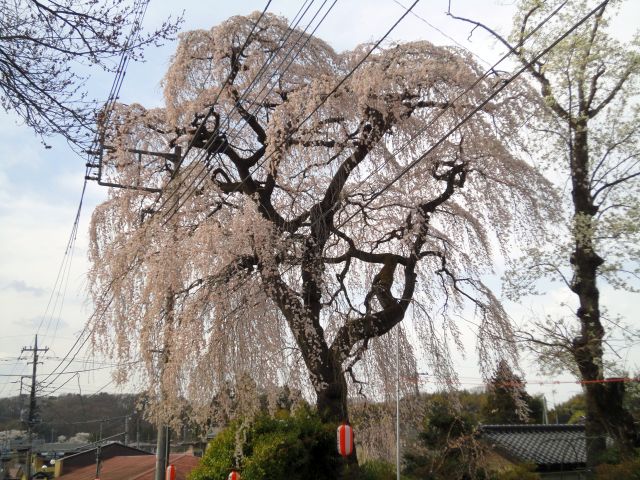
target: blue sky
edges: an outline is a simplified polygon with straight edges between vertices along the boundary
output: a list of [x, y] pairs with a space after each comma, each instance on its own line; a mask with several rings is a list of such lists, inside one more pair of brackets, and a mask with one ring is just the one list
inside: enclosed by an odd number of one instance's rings
[[[35, 136], [10, 113], [0, 113], [0, 277], [0, 297], [2, 334], [0, 338], [0, 375], [19, 375], [27, 372], [26, 361], [16, 361], [21, 348], [31, 344], [40, 324], [41, 345], [50, 347], [40, 371], [49, 373], [70, 347], [91, 311], [85, 293], [87, 226], [93, 207], [105, 197], [106, 190], [92, 183], [88, 187], [63, 306], [49, 301], [77, 208], [83, 181], [85, 159], [77, 157], [62, 141], [54, 139], [47, 141], [55, 147], [47, 151]], [[339, 0], [334, 9], [317, 33], [337, 50], [349, 49], [362, 42], [374, 41], [391, 26], [403, 9], [393, 0]], [[478, 32], [468, 41], [469, 28], [445, 16], [448, 0], [423, 0], [414, 10], [422, 19], [410, 16], [393, 32], [392, 40], [426, 39], [439, 44], [452, 44], [451, 40], [426, 24], [431, 23], [484, 59], [492, 62], [504, 54], [501, 48]], [[185, 0], [181, 2], [152, 0], [144, 24], [150, 29], [168, 15], [179, 15], [184, 8], [184, 29], [209, 28], [230, 16], [262, 9], [266, 2], [250, 0], [242, 2]], [[170, 43], [161, 48], [148, 50], [145, 63], [130, 64], [121, 92], [121, 100], [126, 103], [135, 101], [147, 106], [162, 105], [160, 82], [169, 62], [176, 43]], [[503, 32], [508, 30], [513, 9], [512, 2], [492, 0], [453, 0], [456, 13], [481, 20]], [[552, 291], [544, 300], [534, 299], [522, 305], [509, 305], [509, 312], [516, 320], [542, 314], [556, 314], [564, 308], [558, 304], [569, 297], [565, 291]], [[111, 379], [105, 370], [82, 375], [57, 391], [91, 393], [102, 388]], [[605, 290], [604, 295], [610, 305], [631, 320], [638, 296]], [[634, 19], [640, 18], [640, 4], [631, 1], [625, 12], [616, 23], [616, 30], [625, 38], [636, 27]], [[91, 97], [106, 98], [112, 79], [110, 75], [98, 74], [88, 84]], [[577, 385], [538, 386], [530, 384], [530, 392], [546, 392], [551, 402], [551, 390], [556, 388], [558, 400], [580, 390]], [[274, 0], [268, 10], [292, 18], [301, 4], [295, 1]], [[479, 378], [471, 345], [468, 358], [459, 360], [461, 378]], [[17, 377], [0, 377], [0, 396], [17, 394]], [[629, 368], [638, 370], [639, 350], [633, 350], [627, 357]], [[529, 378], [539, 378], [535, 368], [527, 366]], [[85, 363], [78, 362], [69, 370], [80, 370]], [[64, 376], [54, 382], [56, 387], [69, 377]], [[409, 0], [397, 0], [408, 6]]]

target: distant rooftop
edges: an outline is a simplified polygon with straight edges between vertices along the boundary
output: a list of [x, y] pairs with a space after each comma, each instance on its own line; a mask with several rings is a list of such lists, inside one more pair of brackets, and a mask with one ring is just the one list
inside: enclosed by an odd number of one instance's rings
[[[154, 455], [142, 455], [138, 456], [119, 456], [107, 459], [102, 462], [100, 473], [100, 480], [153, 480], [154, 476], [156, 459]], [[198, 464], [200, 459], [191, 455], [185, 454], [171, 454], [169, 462], [176, 466], [176, 480], [185, 480], [188, 473]], [[71, 472], [57, 477], [61, 480], [95, 480], [96, 468], [95, 464], [76, 469]]]
[[537, 464], [539, 471], [551, 471], [584, 468], [586, 461], [586, 442], [584, 425], [566, 425], [484, 425], [480, 427], [481, 437], [500, 453], [514, 461]]

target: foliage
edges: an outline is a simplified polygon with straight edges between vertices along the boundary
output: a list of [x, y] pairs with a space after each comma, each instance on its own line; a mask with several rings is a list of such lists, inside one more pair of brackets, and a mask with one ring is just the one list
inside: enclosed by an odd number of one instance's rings
[[464, 410], [455, 410], [447, 397], [443, 395], [433, 396], [428, 401], [428, 415], [424, 418], [422, 430], [419, 434], [419, 443], [404, 454], [404, 473], [411, 477], [432, 479], [465, 478], [486, 478], [486, 472], [483, 465], [484, 455], [484, 447], [476, 440], [476, 432], [477, 420]]
[[73, 143], [87, 146], [91, 140], [83, 137], [93, 130], [97, 104], [86, 97], [85, 78], [78, 72], [96, 66], [108, 71], [116, 71], [120, 54], [125, 54], [130, 58], [141, 58], [142, 49], [148, 45], [157, 44], [175, 33], [177, 24], [169, 21], [151, 33], [141, 35], [139, 12], [145, 1], [127, 2], [123, 0], [10, 0], [2, 0], [0, 12], [0, 103], [3, 109], [13, 111], [41, 137], [59, 133]]
[[[582, 420], [586, 413], [585, 395], [581, 393], [575, 395], [569, 399], [557, 405], [554, 409], [549, 412], [549, 420], [555, 422], [557, 417], [558, 423], [577, 423]], [[625, 407], [630, 413], [636, 422], [640, 421], [640, 385], [636, 382], [629, 382], [625, 384], [625, 394], [623, 399]]]
[[577, 423], [579, 419], [585, 415], [586, 407], [584, 394], [577, 394], [565, 401], [555, 406], [549, 413], [549, 418], [550, 422], [565, 423]]
[[526, 392], [524, 382], [516, 375], [505, 361], [501, 360], [498, 364], [491, 380], [482, 410], [483, 423], [496, 424], [542, 423], [542, 399], [532, 397]]
[[[109, 191], [109, 199], [95, 210], [92, 221], [89, 284], [97, 313], [92, 319], [94, 343], [119, 358], [140, 357], [151, 398], [161, 398], [164, 415], [189, 401], [204, 419], [211, 414], [211, 396], [246, 374], [267, 391], [286, 378], [288, 383], [316, 397], [320, 414], [329, 421], [348, 419], [347, 396], [354, 389], [375, 398], [392, 388], [393, 367], [388, 360], [395, 343], [387, 334], [394, 327], [402, 351], [401, 377], [414, 380], [418, 355], [431, 363], [434, 377], [448, 383], [455, 379], [449, 348], [461, 345], [457, 313], [470, 304], [478, 317], [480, 365], [485, 370], [495, 362], [496, 352], [517, 361], [510, 322], [495, 295], [478, 278], [492, 268], [494, 254], [512, 238], [536, 240], [529, 227], [550, 217], [547, 200], [553, 196], [548, 183], [516, 153], [515, 134], [532, 108], [526, 83], [512, 83], [508, 94], [488, 103], [397, 182], [392, 180], [466, 116], [469, 105], [478, 104], [494, 91], [497, 78], [481, 78], [482, 69], [462, 52], [421, 42], [393, 45], [366, 56], [368, 45], [339, 54], [323, 41], [294, 30], [279, 16], [233, 17], [216, 28], [184, 33], [164, 82], [166, 107], [150, 110], [138, 105], [119, 105], [105, 141], [114, 148], [104, 153], [103, 178], [123, 187]], [[285, 70], [261, 75], [262, 66], [284, 64], [290, 50], [299, 47], [298, 38], [307, 45]], [[166, 156], [138, 158], [130, 149], [160, 152]], [[402, 392], [411, 392], [416, 383], [403, 379]], [[162, 363], [149, 351], [169, 351]], [[452, 108], [451, 102], [465, 90], [464, 101]], [[132, 373], [123, 369], [119, 378], [123, 382]], [[180, 146], [182, 156], [168, 152]]]
[[[480, 423], [486, 424], [496, 422], [507, 421], [494, 418], [497, 412], [492, 412], [486, 407], [492, 403], [492, 394], [488, 392], [475, 392], [462, 391], [454, 393], [441, 393], [427, 394], [422, 398], [427, 407], [417, 441], [409, 445], [404, 454], [404, 473], [411, 478], [445, 479], [452, 478], [469, 478], [505, 480], [518, 478], [529, 479], [539, 478], [530, 465], [518, 465], [495, 467], [490, 460], [491, 453], [487, 446], [477, 439], [477, 428]], [[505, 400], [512, 408], [514, 405], [513, 397], [509, 391], [505, 396]], [[516, 423], [520, 423], [518, 417], [510, 409], [508, 413]], [[521, 385], [520, 393], [532, 400]]]
[[210, 444], [200, 464], [190, 475], [190, 480], [225, 480], [232, 468], [237, 468], [244, 480], [264, 480], [286, 478], [302, 480], [312, 478], [320, 480], [336, 478], [338, 465], [334, 453], [336, 448], [334, 427], [321, 422], [319, 416], [307, 408], [300, 408], [293, 414], [283, 411], [274, 417], [263, 414], [249, 422], [237, 420], [217, 435]]
[[[397, 480], [396, 468], [395, 464], [379, 460], [371, 460], [364, 463], [360, 466], [360, 480]], [[411, 478], [404, 475], [400, 475], [401, 480], [411, 480]]]
[[189, 480], [211, 480], [218, 479], [222, 480], [226, 479], [229, 473], [234, 467], [234, 457], [236, 433], [238, 426], [237, 421], [217, 434], [215, 438], [210, 442], [200, 464], [189, 474]]

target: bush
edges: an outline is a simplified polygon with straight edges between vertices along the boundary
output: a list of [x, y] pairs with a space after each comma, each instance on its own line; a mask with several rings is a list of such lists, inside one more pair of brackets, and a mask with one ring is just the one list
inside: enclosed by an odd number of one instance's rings
[[238, 424], [234, 423], [218, 434], [213, 441], [209, 443], [208, 447], [200, 463], [189, 475], [189, 480], [199, 480], [226, 479], [233, 466], [233, 457], [235, 445], [235, 436]]
[[[302, 408], [292, 415], [287, 412], [282, 412], [275, 418], [264, 415], [257, 418], [239, 436], [243, 441], [242, 449], [244, 455], [238, 470], [244, 480], [272, 480], [285, 478], [295, 480], [311, 479], [326, 480], [337, 478], [340, 459], [336, 458], [335, 431], [333, 426], [323, 424], [317, 415], [308, 408]], [[241, 426], [240, 422], [234, 422], [217, 436], [210, 444], [200, 464], [189, 476], [189, 480], [225, 480], [233, 466], [237, 432]]]

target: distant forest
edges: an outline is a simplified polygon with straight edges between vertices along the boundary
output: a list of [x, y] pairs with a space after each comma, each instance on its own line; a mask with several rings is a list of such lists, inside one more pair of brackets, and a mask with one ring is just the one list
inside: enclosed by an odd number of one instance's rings
[[[84, 396], [77, 394], [67, 394], [56, 397], [38, 398], [38, 421], [34, 428], [36, 435], [48, 442], [56, 441], [61, 435], [69, 439], [80, 433], [89, 433], [91, 441], [114, 436], [114, 440], [124, 441], [125, 426], [129, 442], [134, 443], [138, 439], [143, 443], [156, 441], [156, 427], [144, 420], [142, 413], [137, 408], [138, 396], [131, 394], [118, 394], [101, 393], [91, 396]], [[9, 430], [22, 430], [26, 428], [23, 420], [28, 416], [28, 396], [17, 397], [0, 398], [0, 431]], [[129, 419], [125, 422], [127, 415]]]

